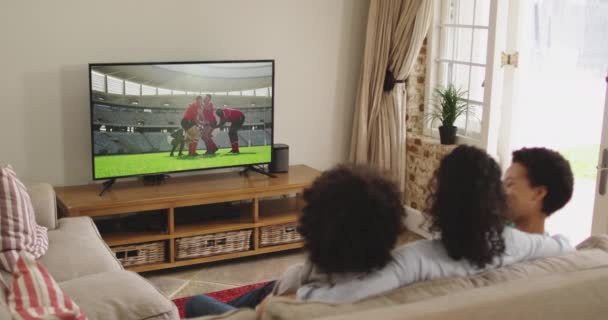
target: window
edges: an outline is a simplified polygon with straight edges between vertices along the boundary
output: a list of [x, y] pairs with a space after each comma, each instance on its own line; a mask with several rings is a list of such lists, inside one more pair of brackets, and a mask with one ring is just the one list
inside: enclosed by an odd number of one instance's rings
[[91, 71], [91, 75], [92, 89], [95, 91], [106, 92], [105, 75], [103, 74], [95, 71]]
[[224, 95], [224, 96], [228, 94], [227, 92], [215, 92], [211, 95]]
[[186, 94], [189, 96], [199, 96], [200, 94], [200, 92], [187, 91]]
[[234, 96], [241, 96], [241, 91], [232, 91], [227, 93], [229, 94], [227, 95]]
[[122, 79], [116, 78], [109, 76], [107, 76], [107, 88], [108, 93], [117, 94], [121, 94], [121, 96], [124, 92], [124, 83]]
[[157, 91], [158, 95], [171, 95], [172, 91], [173, 90], [162, 88], [157, 88]]
[[140, 84], [125, 80], [125, 94], [128, 95], [134, 95], [139, 96], [141, 93], [141, 86]]
[[156, 89], [156, 87], [149, 86], [145, 85], [141, 85], [141, 94], [144, 95], [155, 95], [157, 94]]
[[242, 90], [242, 95], [245, 96], [254, 96], [254, 90], [244, 90], [243, 92]]
[[187, 93], [184, 91], [176, 90], [172, 90], [172, 95], [184, 95]]
[[[470, 114], [459, 117], [455, 124], [459, 129], [459, 134], [476, 139], [480, 139], [482, 129], [481, 122], [484, 110], [486, 63], [488, 40], [490, 5], [493, 0], [441, 0], [436, 12], [432, 31], [434, 39], [431, 43], [437, 47], [431, 50], [433, 54], [429, 61], [431, 95], [435, 87], [452, 84], [457, 88], [466, 91], [466, 99], [469, 105]], [[430, 102], [435, 97], [429, 97]], [[426, 110], [432, 110], [429, 105]]]
[[261, 88], [259, 89], [255, 89], [255, 96], [269, 96], [269, 88]]

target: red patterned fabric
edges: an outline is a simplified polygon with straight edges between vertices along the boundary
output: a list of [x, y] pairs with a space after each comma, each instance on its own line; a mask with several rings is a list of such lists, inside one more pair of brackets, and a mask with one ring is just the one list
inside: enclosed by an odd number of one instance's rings
[[7, 303], [12, 314], [12, 318], [16, 320], [52, 320], [56, 319], [65, 320], [87, 320], [86, 316], [73, 301], [69, 298], [48, 273], [46, 269], [35, 261], [33, 257], [28, 253], [23, 252], [19, 257], [13, 275], [12, 288], [7, 296]]
[[20, 251], [25, 251], [31, 254], [36, 258], [42, 257], [48, 248], [48, 237], [46, 228], [38, 225], [35, 220], [35, 216], [31, 200], [24, 185], [18, 179], [13, 169], [9, 166], [0, 166], [0, 268], [13, 273], [15, 264], [18, 259]]
[[[209, 293], [207, 295], [217, 300], [225, 303], [230, 301], [238, 297], [243, 294], [255, 289], [259, 288], [263, 286], [269, 282], [263, 282], [261, 283], [253, 284], [225, 290]], [[193, 297], [185, 297], [173, 300], [173, 303], [177, 306], [180, 316], [183, 320], [185, 317], [184, 309], [186, 302]]]

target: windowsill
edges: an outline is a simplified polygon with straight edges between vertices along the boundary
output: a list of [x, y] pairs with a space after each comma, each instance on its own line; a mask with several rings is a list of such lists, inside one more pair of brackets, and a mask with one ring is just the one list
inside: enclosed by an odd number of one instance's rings
[[439, 137], [435, 137], [424, 134], [416, 133], [408, 133], [408, 139], [412, 139], [416, 142], [417, 141], [419, 141], [424, 144], [440, 144], [440, 142]]
[[[409, 136], [422, 140], [423, 143], [436, 144], [441, 144], [440, 142], [439, 133], [437, 129], [424, 128], [424, 133], [420, 134], [414, 133], [409, 133]], [[456, 141], [455, 145], [472, 145], [477, 147], [482, 148], [482, 143], [480, 139], [475, 138], [458, 134], [456, 136]]]

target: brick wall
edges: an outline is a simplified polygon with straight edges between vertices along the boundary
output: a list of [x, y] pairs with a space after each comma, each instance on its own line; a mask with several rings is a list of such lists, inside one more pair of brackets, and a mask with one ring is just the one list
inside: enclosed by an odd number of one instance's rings
[[424, 211], [426, 206], [427, 191], [429, 182], [442, 157], [453, 149], [456, 145], [442, 145], [434, 138], [426, 137], [416, 134], [410, 134], [407, 138], [407, 166], [406, 170], [407, 178], [405, 197], [406, 197], [406, 205], [418, 210]]
[[442, 157], [453, 149], [455, 145], [448, 146], [439, 144], [439, 139], [423, 136], [424, 120], [424, 101], [427, 48], [426, 39], [413, 70], [406, 83], [407, 97], [407, 114], [406, 119], [407, 137], [406, 141], [407, 147], [407, 166], [406, 171], [407, 179], [405, 195], [406, 199], [406, 205], [417, 210], [424, 211], [426, 206], [427, 190], [429, 182]]

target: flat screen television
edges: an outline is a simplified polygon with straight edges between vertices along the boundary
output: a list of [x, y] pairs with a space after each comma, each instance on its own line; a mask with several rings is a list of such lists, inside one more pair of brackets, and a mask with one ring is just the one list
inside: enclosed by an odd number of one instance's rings
[[91, 136], [93, 180], [135, 176], [152, 175], [199, 170], [265, 164], [270, 163], [273, 139], [274, 75], [274, 60], [249, 60], [245, 61], [165, 62], [155, 63], [113, 63], [89, 64]]

